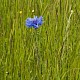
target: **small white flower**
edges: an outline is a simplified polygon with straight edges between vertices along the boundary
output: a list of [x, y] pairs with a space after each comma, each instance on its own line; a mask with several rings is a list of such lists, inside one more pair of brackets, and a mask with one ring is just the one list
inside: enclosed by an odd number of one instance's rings
[[34, 12], [34, 10], [31, 11]]
[[73, 10], [71, 10], [71, 15], [73, 12]]

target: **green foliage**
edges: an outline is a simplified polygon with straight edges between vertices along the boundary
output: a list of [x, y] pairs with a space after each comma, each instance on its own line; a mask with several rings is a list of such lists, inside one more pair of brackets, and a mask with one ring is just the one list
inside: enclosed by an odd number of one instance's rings
[[[0, 0], [0, 80], [80, 80], [80, 0], [35, 0]], [[40, 16], [42, 15], [44, 19], [44, 24], [41, 26], [36, 30], [32, 28], [28, 28], [25, 26], [25, 22], [26, 18], [30, 17], [34, 17], [34, 15]]]

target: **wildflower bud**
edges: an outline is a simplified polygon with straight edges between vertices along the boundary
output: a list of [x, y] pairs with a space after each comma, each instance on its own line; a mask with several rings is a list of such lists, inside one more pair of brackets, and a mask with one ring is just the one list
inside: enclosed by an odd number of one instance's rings
[[73, 10], [71, 10], [71, 15], [73, 12]]
[[31, 11], [34, 12], [34, 10]]
[[22, 14], [22, 11], [18, 12], [21, 14]]

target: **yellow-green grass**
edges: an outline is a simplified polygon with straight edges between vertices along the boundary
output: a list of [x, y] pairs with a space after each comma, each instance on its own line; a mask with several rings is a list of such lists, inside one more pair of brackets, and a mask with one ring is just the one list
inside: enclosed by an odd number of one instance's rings
[[[0, 80], [80, 80], [80, 0], [0, 0]], [[41, 26], [36, 30], [33, 28], [28, 28], [25, 26], [25, 22], [26, 18], [30, 17], [34, 17], [34, 15], [39, 16], [43, 16], [44, 20], [44, 24]]]

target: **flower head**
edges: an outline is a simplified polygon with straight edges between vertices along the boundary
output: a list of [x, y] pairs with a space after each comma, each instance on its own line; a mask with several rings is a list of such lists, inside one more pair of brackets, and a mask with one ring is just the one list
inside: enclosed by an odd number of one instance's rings
[[22, 11], [18, 12], [21, 14], [22, 14]]
[[26, 23], [27, 28], [28, 27], [32, 27], [36, 29], [37, 28], [41, 25], [43, 24], [43, 17], [41, 15], [39, 18], [36, 16], [33, 17], [35, 18], [27, 18]]

